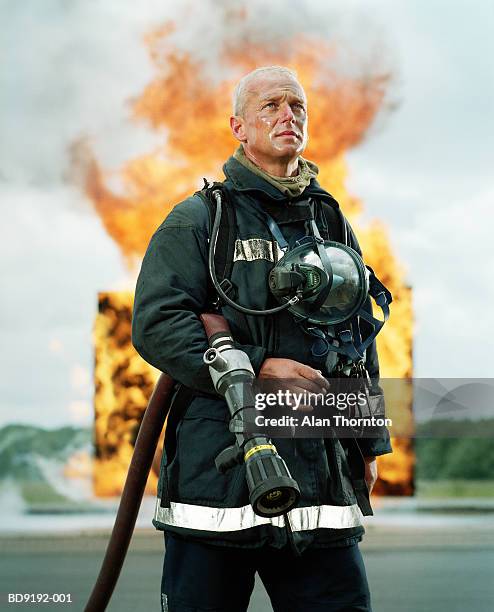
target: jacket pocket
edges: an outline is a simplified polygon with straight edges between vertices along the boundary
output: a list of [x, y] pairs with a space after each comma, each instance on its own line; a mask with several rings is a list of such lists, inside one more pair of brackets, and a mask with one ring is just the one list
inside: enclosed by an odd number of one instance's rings
[[168, 475], [168, 466], [173, 460], [176, 454], [177, 438], [181, 423], [181, 418], [187, 411], [193, 402], [193, 392], [186, 387], [179, 385], [176, 390], [168, 416], [166, 423], [164, 442], [162, 455], [160, 465], [160, 470], [158, 482], [158, 495], [161, 507], [170, 507], [170, 489]]
[[212, 401], [204, 398], [196, 398], [199, 402], [194, 401], [177, 429], [175, 455], [165, 468], [166, 475], [163, 479], [163, 487], [167, 486], [170, 500], [199, 505], [211, 505], [215, 507], [232, 507], [245, 505], [249, 502], [245, 480], [245, 470], [242, 464], [234, 467], [223, 474], [219, 473], [215, 464], [215, 459], [220, 452], [235, 442], [235, 438], [228, 428], [229, 419], [226, 411], [210, 404], [201, 410], [201, 404]]

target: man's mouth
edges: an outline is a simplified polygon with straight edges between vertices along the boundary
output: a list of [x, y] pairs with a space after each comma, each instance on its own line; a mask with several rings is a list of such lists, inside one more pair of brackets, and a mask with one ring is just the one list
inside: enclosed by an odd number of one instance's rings
[[299, 138], [299, 135], [295, 132], [290, 130], [286, 130], [276, 135], [279, 136], [293, 136], [297, 138]]

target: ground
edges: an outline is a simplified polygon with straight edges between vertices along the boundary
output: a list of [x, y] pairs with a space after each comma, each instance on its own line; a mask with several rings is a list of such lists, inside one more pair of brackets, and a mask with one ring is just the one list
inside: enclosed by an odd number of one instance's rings
[[[372, 591], [374, 612], [462, 612], [467, 609], [474, 609], [478, 612], [491, 612], [494, 599], [494, 535], [492, 514], [456, 514], [451, 515], [429, 513], [409, 515], [377, 517], [370, 525], [362, 547]], [[17, 609], [19, 605], [7, 604], [7, 593], [71, 593], [74, 604], [24, 606], [59, 611], [66, 609], [82, 611], [100, 565], [108, 535], [107, 529], [85, 533], [29, 535], [3, 534], [0, 540], [3, 560], [0, 584], [0, 609]], [[159, 590], [163, 552], [161, 534], [141, 529], [136, 532], [117, 588], [108, 610], [112, 612], [159, 611]], [[248, 612], [266, 612], [272, 609], [262, 585], [258, 580]]]

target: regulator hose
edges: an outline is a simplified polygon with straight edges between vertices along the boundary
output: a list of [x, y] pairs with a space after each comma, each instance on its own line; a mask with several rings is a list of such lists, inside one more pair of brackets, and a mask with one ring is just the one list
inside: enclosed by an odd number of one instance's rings
[[227, 304], [236, 310], [244, 314], [256, 316], [265, 316], [275, 314], [287, 309], [299, 301], [299, 297], [295, 296], [288, 300], [282, 305], [268, 309], [262, 310], [251, 309], [243, 306], [237, 303], [227, 296], [223, 290], [217, 278], [214, 260], [217, 241], [220, 227], [222, 212], [222, 204], [221, 193], [219, 189], [215, 189], [212, 194], [216, 201], [216, 211], [212, 229], [208, 257], [208, 263], [209, 273], [214, 287], [221, 299]]

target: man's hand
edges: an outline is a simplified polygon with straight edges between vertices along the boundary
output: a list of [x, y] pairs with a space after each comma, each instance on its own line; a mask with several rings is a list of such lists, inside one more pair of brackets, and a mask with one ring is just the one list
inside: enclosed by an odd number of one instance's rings
[[259, 378], [272, 379], [283, 379], [297, 382], [297, 388], [314, 393], [321, 393], [329, 390], [329, 384], [320, 371], [294, 360], [281, 358], [269, 358], [264, 361], [259, 373]]
[[375, 456], [364, 457], [365, 465], [365, 480], [369, 490], [370, 494], [378, 477], [377, 461]]
[[[294, 360], [282, 358], [269, 358], [264, 361], [259, 373], [259, 378], [263, 379], [280, 380], [280, 388], [288, 391], [294, 394], [312, 393], [317, 394], [326, 393], [329, 389], [329, 384], [320, 371]], [[308, 411], [313, 410], [311, 406], [302, 404], [297, 408], [302, 411]]]

